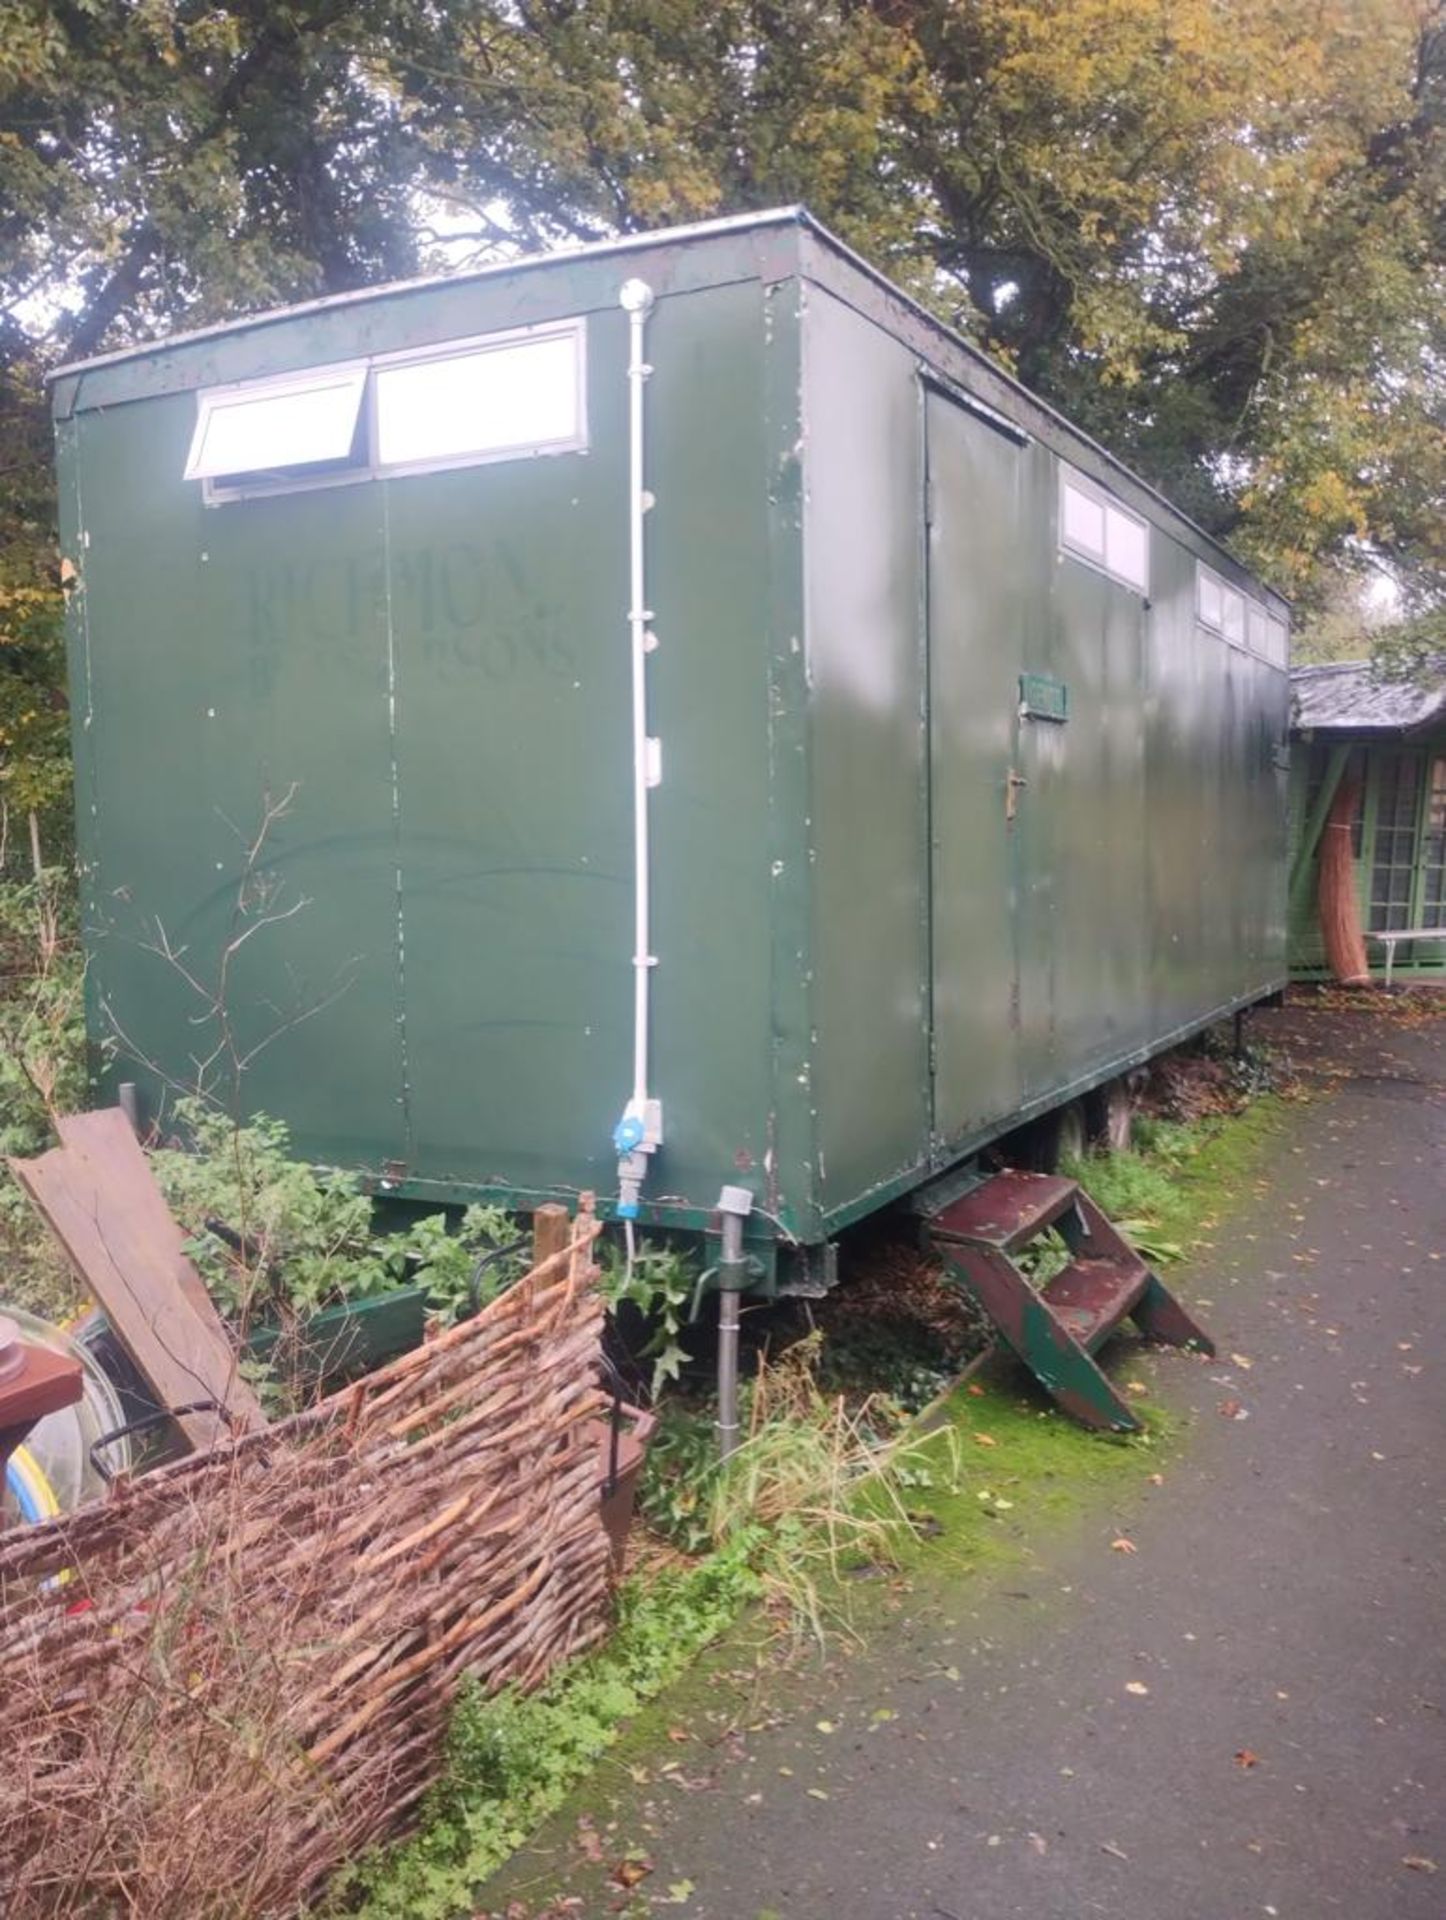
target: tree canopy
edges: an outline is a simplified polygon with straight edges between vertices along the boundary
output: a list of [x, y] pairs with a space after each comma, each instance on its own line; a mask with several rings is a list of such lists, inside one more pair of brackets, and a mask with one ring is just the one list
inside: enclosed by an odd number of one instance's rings
[[11, 0], [0, 42], [0, 637], [0, 739], [7, 792], [22, 805], [55, 797], [65, 766], [43, 371], [58, 361], [273, 302], [389, 279], [474, 248], [484, 255], [797, 200], [1139, 469], [1311, 611], [1340, 605], [1342, 576], [1384, 570], [1405, 609], [1439, 624], [1446, 599], [1446, 275], [1446, 11], [1437, 0], [465, 0]]

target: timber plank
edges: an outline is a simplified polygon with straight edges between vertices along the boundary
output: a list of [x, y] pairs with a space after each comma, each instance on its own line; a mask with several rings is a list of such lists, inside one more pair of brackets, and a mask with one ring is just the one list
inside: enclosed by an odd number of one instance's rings
[[[116, 1334], [165, 1407], [213, 1398], [227, 1409], [238, 1432], [266, 1425], [265, 1416], [252, 1389], [238, 1374], [236, 1354], [212, 1302], [184, 1250], [184, 1236], [168, 1209], [126, 1116], [117, 1108], [68, 1117], [59, 1123], [62, 1145], [32, 1160], [10, 1159], [9, 1167], [58, 1238], [87, 1292], [103, 1308]], [[226, 1424], [212, 1413], [185, 1415], [177, 1423], [191, 1448], [204, 1451], [226, 1435]]]

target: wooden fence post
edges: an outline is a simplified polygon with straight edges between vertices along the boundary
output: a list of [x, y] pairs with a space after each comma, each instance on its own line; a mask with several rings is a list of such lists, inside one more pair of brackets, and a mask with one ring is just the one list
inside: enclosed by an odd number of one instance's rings
[[533, 1266], [539, 1266], [545, 1260], [567, 1248], [570, 1238], [570, 1221], [567, 1208], [560, 1203], [546, 1203], [535, 1210], [533, 1218]]

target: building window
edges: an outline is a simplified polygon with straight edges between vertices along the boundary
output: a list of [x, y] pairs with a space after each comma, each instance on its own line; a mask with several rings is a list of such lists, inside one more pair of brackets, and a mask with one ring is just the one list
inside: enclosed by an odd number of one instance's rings
[[1196, 598], [1197, 617], [1200, 623], [1217, 632], [1223, 630], [1223, 584], [1212, 572], [1197, 563], [1196, 578], [1197, 587]]
[[379, 468], [451, 464], [576, 448], [584, 442], [583, 359], [580, 324], [553, 330], [379, 363], [375, 370], [376, 461]]
[[1280, 666], [1285, 666], [1288, 649], [1285, 625], [1201, 563], [1196, 564], [1196, 614], [1198, 622], [1239, 648], [1249, 648]]
[[200, 481], [208, 504], [416, 471], [581, 449], [586, 445], [585, 322], [575, 320], [347, 364], [204, 390], [197, 395], [197, 416], [183, 477]]
[[1368, 928], [1373, 931], [1399, 930], [1414, 926], [1413, 901], [1418, 854], [1417, 821], [1421, 798], [1422, 759], [1414, 750], [1381, 751], [1377, 762], [1372, 855], [1368, 905]]
[[330, 369], [306, 376], [250, 382], [202, 391], [183, 477], [203, 480], [215, 494], [251, 487], [273, 487], [316, 478], [320, 469], [334, 473], [357, 464], [364, 451], [359, 425], [367, 372], [365, 365]]
[[1227, 585], [1222, 592], [1222, 631], [1226, 639], [1232, 644], [1243, 648], [1246, 643], [1246, 609], [1244, 595]]
[[1065, 552], [1100, 568], [1115, 580], [1141, 594], [1148, 594], [1149, 572], [1149, 523], [1126, 509], [1095, 484], [1061, 464], [1060, 545]]

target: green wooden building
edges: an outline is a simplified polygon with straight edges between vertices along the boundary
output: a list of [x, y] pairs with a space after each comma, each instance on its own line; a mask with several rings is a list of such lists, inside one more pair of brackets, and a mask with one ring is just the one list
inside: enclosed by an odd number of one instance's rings
[[[1292, 673], [1290, 964], [1293, 976], [1308, 979], [1327, 976], [1317, 909], [1317, 872], [1321, 832], [1341, 780], [1355, 774], [1362, 784], [1351, 831], [1361, 912], [1373, 974], [1406, 977], [1446, 977], [1446, 664], [1443, 660], [1426, 682], [1396, 683], [1376, 679], [1368, 662], [1299, 666]], [[1400, 937], [1418, 931], [1428, 937], [1412, 940]]]

